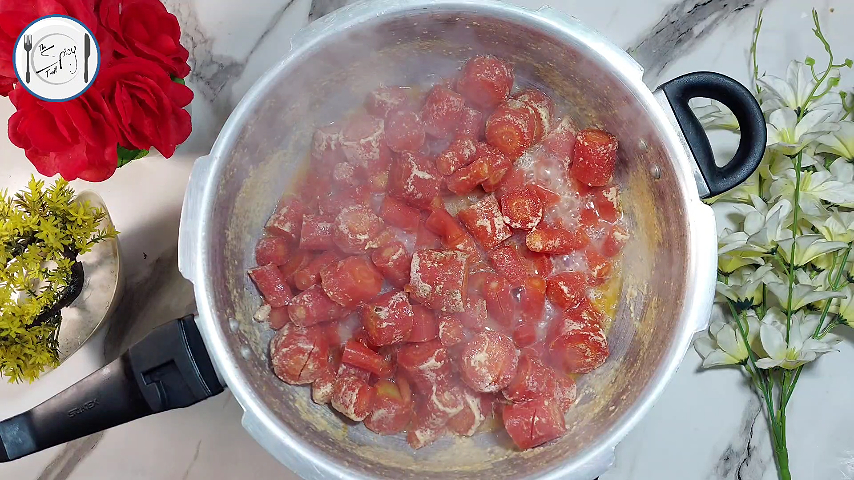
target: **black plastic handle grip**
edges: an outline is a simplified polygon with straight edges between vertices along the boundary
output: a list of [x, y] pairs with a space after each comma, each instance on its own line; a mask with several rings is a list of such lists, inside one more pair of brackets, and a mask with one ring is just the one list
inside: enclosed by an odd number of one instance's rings
[[[709, 191], [706, 197], [718, 195], [736, 186], [748, 178], [758, 166], [765, 152], [767, 133], [764, 115], [757, 101], [748, 89], [732, 78], [713, 72], [697, 72], [687, 74], [667, 82], [660, 87], [666, 96], [691, 150]], [[741, 136], [738, 148], [732, 160], [723, 167], [716, 166], [712, 148], [700, 122], [689, 107], [689, 100], [697, 97], [714, 99], [726, 105], [734, 114], [738, 122]]]
[[57, 395], [29, 411], [0, 422], [0, 462], [6, 462], [153, 414], [173, 409], [187, 407], [222, 392], [224, 388], [219, 381], [192, 315], [161, 326], [114, 361]]

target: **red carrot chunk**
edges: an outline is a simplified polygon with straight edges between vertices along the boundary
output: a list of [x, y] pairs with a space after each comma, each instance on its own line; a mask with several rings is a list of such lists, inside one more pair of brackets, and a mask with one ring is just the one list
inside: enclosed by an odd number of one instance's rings
[[384, 377], [389, 375], [393, 372], [393, 367], [384, 357], [362, 343], [354, 339], [346, 341], [342, 356], [342, 363], [362, 369], [380, 377]]
[[525, 150], [533, 145], [539, 119], [537, 112], [530, 106], [518, 100], [509, 99], [495, 110], [486, 122], [485, 135], [487, 142], [512, 160], [519, 158]]
[[462, 96], [443, 85], [436, 85], [430, 91], [427, 96], [423, 107], [421, 111], [421, 117], [427, 133], [434, 137], [441, 138], [447, 138], [454, 132], [461, 117], [465, 106], [465, 100]]
[[408, 386], [405, 387], [406, 391], [402, 392], [403, 388], [399, 384], [387, 379], [381, 379], [374, 386], [376, 393], [374, 399], [371, 413], [364, 421], [365, 427], [375, 433], [382, 435], [394, 435], [404, 430], [409, 423], [412, 415], [412, 400], [408, 390]]
[[305, 207], [295, 196], [286, 196], [280, 202], [277, 209], [267, 222], [265, 229], [269, 234], [284, 237], [289, 241], [293, 242], [299, 239], [301, 226]]
[[371, 412], [375, 395], [375, 389], [364, 379], [354, 375], [344, 374], [339, 374], [335, 381], [331, 403], [333, 408], [351, 420], [359, 422], [365, 420]]
[[383, 229], [384, 225], [382, 221], [369, 207], [362, 205], [351, 205], [342, 209], [335, 220], [333, 235], [334, 242], [344, 253], [353, 254], [364, 253], [368, 248], [368, 243], [378, 235]]
[[345, 316], [348, 311], [330, 299], [323, 290], [320, 285], [315, 285], [295, 296], [288, 308], [288, 313], [289, 317], [294, 324], [307, 327], [320, 323], [339, 319]]
[[510, 245], [505, 245], [494, 250], [489, 253], [489, 258], [494, 268], [508, 280], [512, 286], [521, 286], [527, 277], [527, 269], [516, 248]]
[[369, 259], [354, 256], [346, 258], [334, 265], [321, 271], [321, 280], [323, 290], [333, 301], [346, 308], [353, 308], [360, 304], [370, 300], [378, 295], [382, 287], [383, 278]]
[[552, 273], [554, 267], [551, 255], [537, 252], [532, 252], [526, 248], [522, 250], [522, 257], [528, 267], [529, 274], [534, 276], [547, 277]]
[[465, 328], [460, 320], [454, 315], [445, 315], [440, 317], [438, 326], [439, 330], [439, 338], [442, 345], [446, 347], [451, 347], [465, 341], [466, 335]]
[[424, 125], [417, 113], [406, 111], [396, 111], [389, 114], [385, 120], [385, 126], [386, 142], [388, 146], [393, 152], [414, 151], [419, 150], [424, 143], [425, 139], [425, 134]]
[[512, 192], [503, 196], [501, 200], [501, 211], [505, 222], [512, 228], [530, 231], [538, 225], [542, 219], [544, 211], [542, 202], [539, 196], [535, 190], [529, 187]]
[[417, 403], [413, 415], [411, 424], [408, 430], [406, 439], [410, 447], [417, 450], [431, 444], [440, 438], [444, 433], [446, 429], [444, 422], [432, 420], [432, 415], [428, 411], [425, 403], [422, 401]]
[[536, 111], [538, 118], [537, 126], [534, 136], [534, 143], [538, 143], [544, 138], [545, 134], [551, 130], [555, 108], [554, 102], [546, 93], [534, 88], [528, 88], [516, 94], [512, 97], [531, 107]]
[[609, 223], [614, 223], [619, 219], [621, 214], [619, 202], [619, 191], [617, 186], [611, 186], [607, 187], [594, 189], [591, 195], [593, 205], [599, 218]]
[[547, 284], [547, 296], [550, 302], [559, 308], [564, 309], [575, 308], [588, 300], [586, 290], [588, 282], [586, 273], [575, 271], [569, 271], [556, 274], [548, 279]]
[[289, 254], [290, 248], [286, 239], [282, 237], [265, 236], [259, 239], [256, 245], [255, 254], [256, 264], [260, 266], [269, 265], [284, 265], [290, 259]]
[[458, 218], [482, 247], [488, 251], [496, 247], [513, 234], [506, 224], [498, 203], [493, 195], [487, 195], [476, 203], [459, 211]]
[[541, 226], [527, 234], [526, 239], [526, 245], [528, 249], [534, 252], [562, 255], [571, 253], [574, 251], [582, 249], [590, 243], [590, 239], [583, 230], [572, 231], [557, 227]]
[[629, 238], [628, 234], [625, 229], [619, 226], [614, 226], [608, 233], [602, 245], [602, 253], [605, 257], [612, 258], [619, 254]]
[[411, 88], [398, 86], [392, 86], [390, 87], [380, 87], [368, 94], [365, 101], [365, 106], [367, 110], [371, 115], [382, 118], [394, 111], [405, 109], [409, 103]]
[[502, 392], [504, 397], [514, 403], [524, 402], [541, 398], [553, 398], [560, 401], [567, 392], [559, 385], [559, 379], [562, 375], [543, 363], [539, 358], [530, 353], [523, 353], [520, 357], [516, 374], [512, 381]]
[[490, 396], [464, 388], [463, 392], [464, 406], [463, 410], [454, 416], [448, 421], [447, 426], [450, 431], [461, 436], [473, 436], [483, 424], [492, 414], [492, 407]]
[[413, 315], [413, 326], [406, 339], [407, 342], [414, 343], [421, 343], [436, 339], [438, 336], [438, 322], [434, 311], [421, 305], [412, 305]]
[[346, 186], [341, 186], [337, 188], [320, 198], [318, 202], [318, 208], [319, 214], [325, 217], [334, 218], [346, 207], [354, 205], [368, 205], [371, 198], [371, 194], [370, 190], [361, 185], [353, 186], [348, 185]]
[[454, 317], [458, 319], [465, 328], [472, 331], [482, 331], [486, 326], [488, 318], [488, 314], [487, 305], [485, 299], [478, 296], [469, 296], [466, 301], [466, 307], [464, 312], [455, 314]]
[[587, 248], [585, 255], [590, 275], [589, 283], [592, 285], [601, 285], [609, 278], [613, 268], [611, 259], [607, 258], [596, 250], [592, 248]]
[[572, 163], [570, 171], [573, 178], [589, 186], [605, 186], [612, 181], [615, 167], [618, 144], [616, 137], [605, 131], [594, 129], [587, 129], [579, 132], [573, 150]]
[[289, 323], [290, 319], [287, 311], [287, 307], [280, 307], [278, 308], [271, 308], [267, 318], [267, 322], [271, 329], [275, 330], [279, 330]]
[[270, 356], [273, 370], [277, 377], [289, 384], [296, 385], [311, 383], [322, 375], [326, 370], [328, 363], [328, 345], [319, 328], [305, 328], [290, 324], [286, 324], [277, 333], [270, 343]]
[[316, 130], [313, 136], [312, 148], [311, 153], [312, 164], [322, 168], [326, 168], [346, 160], [341, 147], [341, 130], [340, 126], [334, 124], [321, 127]]
[[562, 436], [566, 431], [564, 416], [557, 401], [549, 398], [541, 398], [527, 402], [507, 405], [503, 408], [503, 418], [505, 428], [515, 444], [522, 450], [526, 450], [538, 446]]
[[450, 251], [423, 250], [414, 253], [411, 265], [410, 282], [406, 289], [415, 300], [427, 307], [447, 313], [455, 313], [464, 311], [467, 294], [467, 286], [468, 272], [467, 263], [468, 255], [462, 252]]
[[398, 365], [407, 376], [410, 381], [421, 391], [430, 391], [432, 386], [440, 382], [446, 382], [452, 374], [452, 364], [448, 352], [439, 340], [435, 339], [427, 342], [405, 344], [400, 348], [397, 358]]
[[312, 286], [320, 283], [320, 273], [322, 269], [340, 260], [339, 256], [335, 252], [327, 251], [317, 256], [304, 268], [298, 271], [294, 275], [294, 283], [297, 289], [302, 290], [306, 290]]
[[506, 387], [512, 380], [516, 372], [518, 357], [518, 352], [511, 338], [501, 333], [494, 331], [485, 331], [478, 334], [466, 344], [460, 356], [460, 360], [458, 364], [462, 378], [469, 387], [478, 392], [496, 392]]
[[419, 224], [420, 214], [418, 210], [390, 196], [385, 196], [380, 207], [380, 216], [385, 223], [411, 233], [416, 232]]
[[559, 158], [568, 172], [572, 161], [572, 156], [578, 131], [571, 120], [567, 117], [562, 120], [552, 131], [547, 134], [542, 143], [546, 152]]
[[480, 143], [476, 154], [477, 160], [485, 162], [488, 166], [488, 176], [481, 184], [485, 192], [492, 192], [498, 189], [507, 173], [512, 169], [513, 163], [510, 159], [499, 151], [488, 144], [484, 143]]
[[275, 265], [267, 265], [250, 269], [248, 273], [266, 302], [273, 308], [283, 307], [289, 303], [292, 297], [292, 292], [281, 272]]
[[399, 291], [384, 294], [361, 308], [361, 322], [372, 344], [378, 346], [390, 345], [401, 342], [408, 336], [412, 328], [414, 314], [406, 293]]
[[523, 322], [517, 326], [513, 331], [513, 339], [515, 344], [520, 348], [529, 347], [535, 344], [538, 339], [536, 322]]
[[457, 138], [469, 138], [476, 141], [481, 139], [484, 134], [484, 119], [483, 114], [479, 111], [468, 107], [464, 107], [459, 123], [457, 134]]
[[311, 390], [312, 400], [316, 403], [322, 405], [330, 403], [333, 395], [336, 378], [335, 370], [327, 368], [327, 370], [311, 384]]
[[306, 267], [311, 262], [314, 257], [314, 254], [302, 249], [298, 249], [292, 253], [289, 259], [285, 264], [278, 267], [279, 270], [282, 276], [289, 285], [296, 286], [294, 279], [294, 276], [296, 272]]
[[432, 210], [425, 223], [426, 228], [437, 235], [440, 239], [441, 243], [445, 248], [458, 251], [469, 254], [472, 258], [476, 258], [480, 255], [474, 239], [460, 224], [456, 218], [452, 217], [444, 208]]
[[377, 269], [390, 284], [399, 288], [403, 288], [409, 281], [410, 277], [411, 255], [407, 252], [403, 243], [396, 240], [372, 251], [371, 255], [371, 259]]
[[457, 82], [456, 89], [473, 104], [480, 108], [490, 109], [496, 107], [508, 97], [514, 81], [513, 68], [509, 63], [492, 56], [477, 56], [468, 60], [464, 66]]
[[333, 238], [334, 224], [334, 219], [318, 215], [307, 215], [303, 215], [303, 225], [301, 230], [300, 243], [300, 248], [306, 250], [327, 250], [335, 246]]
[[512, 288], [509, 282], [503, 277], [497, 274], [489, 273], [484, 283], [482, 292], [486, 302], [487, 309], [489, 316], [499, 324], [507, 327], [511, 326], [514, 320], [514, 300], [512, 294]]
[[543, 318], [547, 291], [547, 283], [543, 278], [535, 276], [530, 276], [524, 281], [519, 304], [523, 324], [524, 323], [534, 323], [538, 322]]
[[468, 165], [458, 169], [451, 175], [447, 179], [447, 189], [458, 195], [464, 195], [470, 193], [481, 183], [489, 179], [491, 171], [491, 167], [485, 158], [477, 158]]
[[437, 170], [443, 175], [447, 176], [452, 174], [459, 169], [469, 164], [475, 158], [475, 154], [477, 150], [477, 144], [475, 140], [469, 137], [463, 137], [457, 139], [448, 146], [436, 159]]
[[439, 194], [440, 180], [440, 175], [433, 162], [420, 155], [409, 152], [403, 152], [392, 163], [389, 174], [388, 193], [391, 197], [400, 200], [413, 207], [421, 209], [429, 208], [435, 197]]
[[601, 322], [604, 317], [589, 301], [565, 312], [552, 323], [547, 338], [548, 353], [554, 363], [568, 373], [588, 373], [605, 363], [609, 354], [608, 343]]

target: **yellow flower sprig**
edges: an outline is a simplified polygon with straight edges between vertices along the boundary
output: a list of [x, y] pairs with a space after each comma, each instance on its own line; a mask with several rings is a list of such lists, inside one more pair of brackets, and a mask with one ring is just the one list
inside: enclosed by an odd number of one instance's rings
[[11, 196], [0, 190], [0, 293], [0, 375], [8, 378], [10, 382], [33, 381], [46, 369], [58, 365], [58, 333], [62, 316], [52, 311], [58, 302], [63, 301], [70, 284], [78, 255], [90, 251], [94, 245], [119, 233], [110, 225], [100, 226], [107, 214], [104, 210], [74, 200], [74, 191], [62, 178], [45, 189], [44, 182], [31, 177], [27, 189]]

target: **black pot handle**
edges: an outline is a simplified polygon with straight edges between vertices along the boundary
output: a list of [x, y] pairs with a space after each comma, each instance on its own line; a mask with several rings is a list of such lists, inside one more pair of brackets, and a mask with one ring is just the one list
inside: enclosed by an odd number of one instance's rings
[[222, 388], [192, 315], [168, 323], [158, 328], [111, 363], [31, 410], [0, 422], [0, 462], [6, 462], [156, 413], [189, 406], [222, 392]]
[[[710, 72], [696, 72], [687, 74], [672, 80], [660, 86], [672, 108], [677, 121], [691, 150], [708, 189], [708, 193], [701, 192], [702, 198], [716, 196], [736, 186], [748, 178], [758, 166], [764, 154], [767, 136], [767, 131], [764, 115], [758, 103], [750, 91], [736, 80], [721, 74]], [[732, 160], [723, 167], [716, 166], [712, 148], [701, 124], [689, 106], [689, 100], [697, 97], [714, 99], [726, 105], [734, 114], [738, 122], [741, 136], [738, 148]]]

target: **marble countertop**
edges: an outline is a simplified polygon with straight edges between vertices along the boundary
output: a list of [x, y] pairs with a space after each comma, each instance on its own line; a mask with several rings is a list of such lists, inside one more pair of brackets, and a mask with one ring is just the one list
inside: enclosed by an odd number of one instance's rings
[[[103, 184], [74, 183], [77, 189], [92, 189], [104, 197], [119, 231], [127, 286], [114, 320], [78, 354], [36, 384], [28, 386], [0, 384], [0, 419], [26, 410], [88, 374], [132, 344], [157, 325], [195, 310], [191, 285], [177, 271], [177, 235], [182, 198], [193, 161], [208, 152], [222, 123], [253, 82], [287, 50], [288, 40], [299, 28], [343, 4], [348, 0], [164, 0], [168, 9], [176, 14], [184, 30], [183, 43], [190, 49], [193, 72], [188, 80], [197, 95], [192, 105], [194, 133], [172, 159], [152, 158], [132, 163]], [[686, 72], [701, 70], [719, 71], [747, 83], [749, 76], [747, 52], [756, 15], [764, 6], [765, 20], [758, 56], [762, 69], [782, 75], [790, 59], [823, 55], [822, 47], [811, 33], [810, 8], [817, 8], [827, 37], [842, 55], [854, 56], [850, 50], [854, 3], [847, 0], [564, 0], [514, 0], [532, 9], [547, 3], [579, 18], [628, 50], [645, 68], [645, 82], [651, 87]], [[171, 480], [292, 479], [296, 476], [280, 465], [248, 436], [240, 427], [241, 409], [228, 392], [191, 408], [154, 416], [1, 466], [0, 478], [22, 480]], [[724, 480], [776, 480], [766, 426], [759, 402], [736, 370], [700, 371], [698, 356], [691, 350], [654, 408], [617, 448], [616, 464], [601, 480]], [[847, 480], [854, 478], [854, 419], [850, 402], [854, 395], [849, 367], [854, 363], [854, 342], [845, 341], [840, 350], [807, 369], [790, 405], [788, 431], [794, 479]], [[0, 189], [19, 189], [35, 170], [3, 134], [0, 139]], [[14, 110], [6, 100], [0, 101], [0, 114], [5, 120]]]

